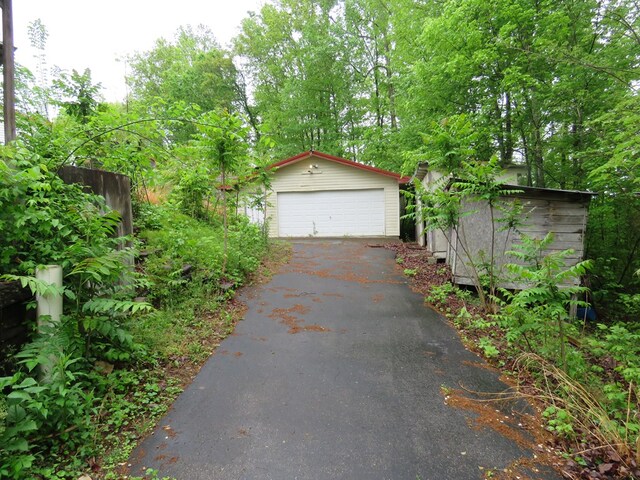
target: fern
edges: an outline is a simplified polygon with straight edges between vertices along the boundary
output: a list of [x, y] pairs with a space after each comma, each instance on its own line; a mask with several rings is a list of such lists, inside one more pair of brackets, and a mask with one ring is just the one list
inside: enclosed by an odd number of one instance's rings
[[506, 305], [500, 315], [496, 316], [508, 331], [507, 338], [512, 342], [523, 341], [531, 352], [544, 353], [553, 358], [559, 351], [560, 361], [566, 370], [567, 365], [566, 350], [567, 330], [572, 328], [568, 312], [571, 305], [585, 305], [585, 303], [573, 299], [588, 289], [574, 284], [591, 268], [591, 262], [585, 261], [572, 265], [566, 265], [566, 257], [574, 252], [570, 250], [546, 253], [545, 250], [553, 243], [553, 234], [548, 234], [543, 239], [539, 239], [523, 236], [522, 244], [515, 246], [515, 250], [509, 253], [525, 264], [508, 264], [507, 268], [516, 284], [524, 284], [529, 286], [515, 293], [500, 291], [505, 297]]
[[15, 281], [20, 282], [22, 288], [29, 288], [33, 295], [48, 296], [52, 296], [72, 293], [67, 291], [64, 287], [59, 287], [41, 280], [33, 276], [8, 274], [0, 275], [0, 280]]
[[113, 313], [134, 314], [140, 312], [148, 312], [153, 310], [153, 306], [146, 302], [138, 302], [95, 297], [84, 303], [82, 307], [83, 312], [94, 314], [109, 314]]

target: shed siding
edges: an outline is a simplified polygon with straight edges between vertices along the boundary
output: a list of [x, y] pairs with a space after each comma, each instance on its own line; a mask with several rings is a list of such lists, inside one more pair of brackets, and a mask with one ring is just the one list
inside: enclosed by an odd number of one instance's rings
[[[277, 200], [277, 192], [301, 192], [370, 189], [384, 189], [385, 201], [385, 236], [398, 237], [400, 233], [400, 212], [398, 179], [348, 166], [317, 157], [311, 157], [278, 169], [273, 178], [270, 192], [267, 199], [267, 216], [269, 224], [269, 235], [276, 238], [279, 234], [277, 213], [278, 209]], [[312, 174], [308, 173], [311, 164], [319, 166]]]
[[[442, 259], [446, 258], [449, 245], [447, 238], [450, 232], [445, 233], [439, 229], [434, 230], [428, 229], [422, 237], [418, 237], [420, 245], [424, 246], [437, 258]], [[431, 170], [426, 173], [426, 174], [422, 181], [424, 188], [428, 190], [432, 190], [436, 186], [437, 182], [442, 181], [443, 175], [437, 171]]]
[[[533, 195], [525, 193], [502, 197], [504, 202], [512, 202], [517, 198], [522, 204], [527, 218], [519, 229], [523, 234], [540, 239], [550, 232], [554, 232], [554, 241], [544, 253], [548, 253], [570, 249], [575, 250], [572, 255], [565, 257], [566, 266], [574, 265], [583, 259], [584, 251], [584, 238], [587, 216], [587, 203], [569, 199], [561, 195], [546, 194]], [[475, 214], [464, 217], [459, 228], [459, 238], [454, 239], [456, 245], [464, 241], [471, 256], [477, 259], [482, 250], [489, 259], [491, 240], [491, 220], [489, 208], [485, 203], [469, 202], [466, 206], [466, 210], [477, 210]], [[517, 263], [514, 257], [505, 255], [505, 251], [511, 250], [519, 241], [516, 234], [496, 231], [495, 236], [495, 263], [498, 273], [506, 263]], [[457, 256], [451, 251], [447, 262], [451, 264], [455, 283], [470, 285], [474, 284], [468, 265], [468, 257], [458, 248]], [[507, 288], [522, 288], [526, 286], [505, 282], [500, 285]]]

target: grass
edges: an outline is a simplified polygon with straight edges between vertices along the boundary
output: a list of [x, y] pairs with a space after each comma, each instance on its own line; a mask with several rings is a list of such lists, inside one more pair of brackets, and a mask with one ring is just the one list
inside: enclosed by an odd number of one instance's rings
[[[195, 284], [182, 292], [182, 296], [169, 305], [133, 322], [131, 326], [134, 337], [142, 341], [148, 352], [152, 352], [152, 359], [145, 368], [118, 373], [119, 377], [113, 379], [117, 387], [104, 402], [110, 406], [104, 414], [103, 445], [104, 454], [94, 469], [97, 478], [112, 479], [122, 478], [128, 458], [137, 444], [152, 431], [158, 421], [224, 339], [234, 331], [235, 325], [243, 318], [245, 307], [232, 295], [222, 298], [207, 284]], [[273, 242], [269, 247], [259, 268], [246, 279], [248, 285], [266, 282], [290, 256], [290, 244]], [[151, 471], [145, 478], [157, 478], [157, 472]]]

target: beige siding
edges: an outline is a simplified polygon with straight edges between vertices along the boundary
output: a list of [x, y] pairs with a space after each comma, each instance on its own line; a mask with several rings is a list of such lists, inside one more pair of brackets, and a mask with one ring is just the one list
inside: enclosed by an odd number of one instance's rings
[[[383, 188], [385, 196], [385, 236], [392, 237], [398, 237], [400, 233], [400, 216], [398, 180], [394, 178], [316, 157], [311, 157], [292, 164], [279, 168], [272, 179], [271, 190], [267, 199], [267, 217], [269, 224], [269, 236], [278, 238], [277, 193], [282, 192], [303, 192], [341, 190], [376, 189]], [[318, 168], [309, 168], [312, 164]]]

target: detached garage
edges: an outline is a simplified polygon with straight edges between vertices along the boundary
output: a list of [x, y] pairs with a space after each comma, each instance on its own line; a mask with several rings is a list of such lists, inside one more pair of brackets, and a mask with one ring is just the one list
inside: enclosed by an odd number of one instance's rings
[[398, 174], [319, 152], [308, 151], [272, 165], [275, 170], [267, 200], [266, 214], [269, 224], [269, 235], [273, 237], [398, 237], [400, 233], [400, 217], [399, 184], [407, 181]]

